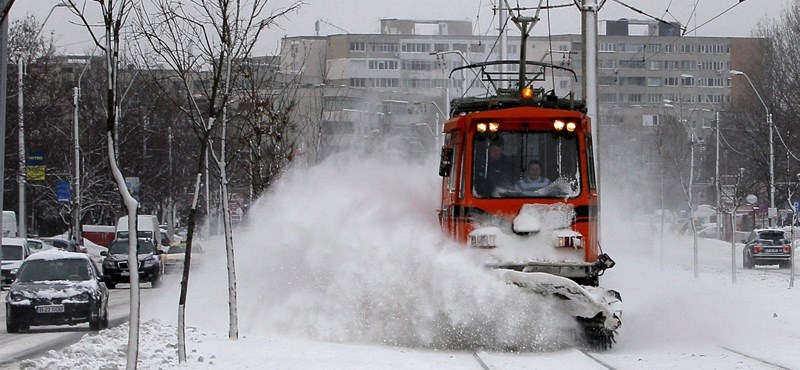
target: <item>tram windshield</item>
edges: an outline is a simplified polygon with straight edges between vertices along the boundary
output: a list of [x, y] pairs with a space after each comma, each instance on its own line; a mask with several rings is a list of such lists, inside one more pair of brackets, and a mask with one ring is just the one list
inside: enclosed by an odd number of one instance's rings
[[503, 131], [490, 136], [478, 134], [473, 139], [473, 156], [472, 189], [473, 195], [479, 198], [562, 198], [576, 197], [580, 192], [580, 181], [578, 141], [575, 135], [565, 135], [551, 131]]

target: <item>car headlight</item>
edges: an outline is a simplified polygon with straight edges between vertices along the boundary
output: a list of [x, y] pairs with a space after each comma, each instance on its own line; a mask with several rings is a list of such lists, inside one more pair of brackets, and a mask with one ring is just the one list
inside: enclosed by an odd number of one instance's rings
[[104, 261], [103, 263], [103, 267], [106, 268], [114, 268], [115, 266], [114, 262], [112, 261]]
[[154, 266], [158, 264], [158, 261], [156, 257], [148, 257], [148, 258], [143, 260], [143, 266], [146, 267], [150, 267]]
[[86, 303], [90, 301], [90, 294], [87, 292], [83, 292], [79, 294], [71, 297], [70, 300], [75, 303]]
[[16, 276], [18, 272], [18, 268], [14, 268], [10, 270], [10, 274], [13, 276]]
[[8, 297], [11, 302], [21, 302], [28, 299], [28, 298], [24, 296], [21, 292], [15, 291], [9, 293]]

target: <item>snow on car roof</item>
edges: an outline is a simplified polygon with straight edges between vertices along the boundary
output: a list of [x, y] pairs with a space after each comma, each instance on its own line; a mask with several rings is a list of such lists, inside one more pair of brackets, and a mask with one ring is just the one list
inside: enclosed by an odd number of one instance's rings
[[25, 238], [7, 237], [3, 237], [2, 240], [2, 244], [5, 245], [24, 245], [26, 244], [26, 240]]
[[89, 258], [86, 254], [82, 253], [73, 252], [69, 252], [54, 248], [46, 250], [33, 254], [26, 259], [29, 260], [45, 260], [68, 259], [83, 259], [88, 260]]

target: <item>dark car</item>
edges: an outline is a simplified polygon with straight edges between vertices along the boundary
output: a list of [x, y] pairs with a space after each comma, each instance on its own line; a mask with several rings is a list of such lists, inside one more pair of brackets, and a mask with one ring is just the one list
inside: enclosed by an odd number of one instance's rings
[[756, 229], [749, 234], [747, 239], [743, 240], [745, 244], [743, 251], [743, 267], [746, 269], [751, 269], [758, 265], [779, 265], [780, 268], [787, 268], [791, 266], [791, 241], [787, 239], [783, 230], [779, 229]]
[[8, 333], [16, 333], [22, 330], [28, 330], [30, 326], [49, 325], [73, 325], [88, 322], [91, 330], [98, 330], [108, 327], [108, 289], [103, 282], [105, 278], [99, 274], [99, 270], [91, 259], [86, 254], [61, 251], [56, 248], [31, 255], [20, 267], [16, 281], [12, 284], [6, 297], [6, 327]]
[[[118, 283], [129, 283], [130, 277], [128, 262], [129, 239], [115, 239], [107, 251], [102, 251], [101, 255], [106, 257], [103, 261], [103, 270], [108, 279], [106, 284], [110, 289], [114, 289]], [[162, 258], [163, 251], [155, 245], [152, 239], [148, 239], [139, 238], [137, 246], [139, 282], [150, 282], [154, 289], [160, 285], [164, 270]]]

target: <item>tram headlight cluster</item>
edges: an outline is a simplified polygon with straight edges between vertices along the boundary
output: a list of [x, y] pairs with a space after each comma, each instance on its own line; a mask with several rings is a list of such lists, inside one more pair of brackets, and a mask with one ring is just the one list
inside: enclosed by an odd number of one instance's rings
[[577, 127], [577, 125], [573, 122], [572, 121], [566, 122], [562, 120], [556, 120], [553, 122], [553, 126], [556, 131], [561, 131], [565, 129], [569, 132], [574, 132]]
[[478, 123], [477, 126], [477, 131], [481, 133], [490, 132], [497, 132], [499, 128], [499, 123], [495, 122], [490, 122], [486, 123]]

